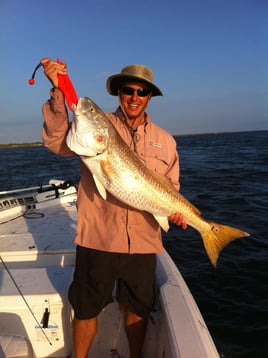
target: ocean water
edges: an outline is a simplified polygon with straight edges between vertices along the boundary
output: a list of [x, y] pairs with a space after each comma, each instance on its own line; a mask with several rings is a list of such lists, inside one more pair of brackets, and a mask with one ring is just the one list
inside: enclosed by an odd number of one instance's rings
[[[163, 234], [164, 245], [180, 270], [192, 293], [207, 324], [221, 357], [226, 358], [268, 358], [268, 199], [268, 131], [176, 136], [180, 156], [181, 174], [180, 172], [181, 192], [185, 196], [202, 211], [202, 215], [208, 219], [241, 228], [250, 233], [249, 237], [236, 240], [227, 246], [220, 255], [216, 270], [209, 262], [199, 235], [195, 230], [189, 228], [185, 231], [175, 226], [171, 227], [168, 233]], [[77, 158], [65, 159], [50, 153], [43, 147], [4, 148], [0, 150], [0, 191], [47, 184], [50, 178], [79, 181], [79, 166]]]

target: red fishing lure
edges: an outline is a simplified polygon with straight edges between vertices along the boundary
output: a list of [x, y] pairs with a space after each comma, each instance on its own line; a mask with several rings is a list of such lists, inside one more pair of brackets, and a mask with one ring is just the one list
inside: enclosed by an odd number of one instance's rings
[[[58, 87], [63, 93], [65, 97], [66, 102], [70, 110], [73, 110], [72, 105], [78, 103], [78, 97], [76, 93], [75, 89], [68, 75], [58, 75]], [[39, 63], [34, 70], [32, 75], [28, 82], [30, 85], [34, 85], [35, 81], [34, 79], [36, 72], [42, 65], [43, 64]], [[61, 63], [59, 59], [57, 59], [57, 63]]]

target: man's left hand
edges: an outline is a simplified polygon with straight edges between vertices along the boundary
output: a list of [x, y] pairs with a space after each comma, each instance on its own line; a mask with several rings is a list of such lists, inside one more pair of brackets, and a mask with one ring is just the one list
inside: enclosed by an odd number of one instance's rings
[[169, 221], [177, 225], [182, 227], [183, 230], [187, 229], [187, 224], [185, 220], [184, 221], [184, 216], [180, 213], [175, 213], [171, 215], [170, 215], [168, 219], [169, 219]]

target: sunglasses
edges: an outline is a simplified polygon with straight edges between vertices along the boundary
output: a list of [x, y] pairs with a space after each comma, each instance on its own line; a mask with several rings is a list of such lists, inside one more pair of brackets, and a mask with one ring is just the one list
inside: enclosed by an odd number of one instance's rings
[[126, 86], [121, 88], [121, 93], [131, 96], [136, 92], [139, 97], [145, 97], [149, 95], [151, 91], [147, 88], [141, 89], [143, 88], [137, 89], [139, 90], [134, 89], [131, 87]]

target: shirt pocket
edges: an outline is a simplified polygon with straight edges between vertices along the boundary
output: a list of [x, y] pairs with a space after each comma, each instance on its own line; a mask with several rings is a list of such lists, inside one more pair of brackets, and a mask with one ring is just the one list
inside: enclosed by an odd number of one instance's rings
[[155, 171], [159, 173], [166, 174], [168, 170], [169, 165], [167, 157], [167, 153], [163, 144], [150, 141], [146, 154], [146, 160], [147, 168], [151, 170]]

